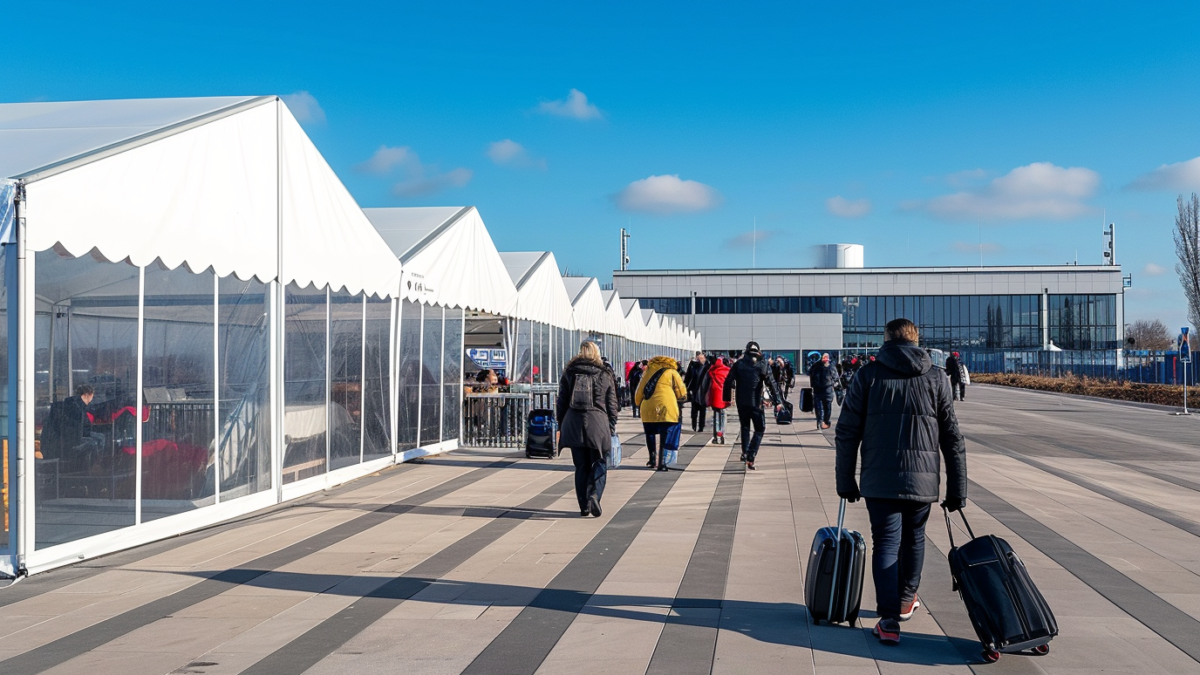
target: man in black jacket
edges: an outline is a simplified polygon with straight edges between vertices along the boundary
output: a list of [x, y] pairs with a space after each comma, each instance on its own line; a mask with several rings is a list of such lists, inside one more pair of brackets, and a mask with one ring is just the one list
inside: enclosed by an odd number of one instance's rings
[[[755, 470], [754, 462], [765, 430], [765, 420], [762, 405], [764, 385], [768, 388], [777, 412], [782, 408], [782, 397], [769, 366], [764, 360], [759, 344], [751, 340], [747, 345], [744, 355], [734, 363], [726, 377], [723, 392], [723, 401], [731, 402], [731, 394], [736, 388], [736, 403], [739, 419], [742, 453], [741, 458], [748, 470]], [[752, 437], [749, 431], [752, 424], [754, 431]]]
[[[842, 408], [836, 431], [836, 483], [839, 496], [853, 502], [864, 496], [870, 517], [873, 542], [872, 568], [880, 620], [872, 631], [883, 643], [898, 644], [900, 635], [899, 621], [909, 619], [920, 603], [916, 592], [920, 582], [925, 546], [925, 527], [931, 504], [939, 499], [940, 459], [946, 458], [947, 494], [942, 506], [952, 512], [965, 506], [967, 487], [965, 447], [954, 412], [948, 380], [933, 366], [927, 353], [917, 346], [917, 327], [908, 319], [897, 319], [886, 324], [885, 340], [876, 360], [863, 367], [854, 378]], [[857, 459], [862, 454], [861, 482], [855, 480]]]
[[97, 459], [106, 439], [102, 434], [94, 432], [87, 410], [94, 397], [94, 388], [86, 383], [76, 387], [75, 395], [52, 404], [43, 426], [41, 445], [45, 457], [59, 460], [66, 470], [76, 470], [88, 467]]
[[696, 352], [695, 356], [690, 362], [684, 376], [684, 385], [687, 390], [691, 411], [691, 427], [693, 432], [704, 432], [706, 418], [706, 407], [698, 394], [701, 385], [703, 381], [707, 365], [706, 356], [701, 352]]
[[950, 379], [952, 396], [955, 400], [965, 400], [965, 384], [963, 380], [963, 372], [959, 352], [955, 351], [946, 359], [945, 370]]
[[830, 357], [827, 353], [822, 355], [822, 359], [811, 366], [809, 371], [810, 385], [813, 389], [814, 409], [818, 429], [829, 428], [833, 401], [835, 396], [835, 388], [837, 384], [837, 375], [834, 369], [830, 365]]

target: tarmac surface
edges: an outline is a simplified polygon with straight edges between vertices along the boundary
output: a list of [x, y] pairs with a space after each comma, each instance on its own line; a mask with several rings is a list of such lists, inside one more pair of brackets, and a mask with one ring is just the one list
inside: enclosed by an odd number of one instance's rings
[[[920, 596], [926, 605], [904, 627], [901, 646], [884, 648], [870, 635], [875, 605], [868, 569], [861, 626], [812, 626], [803, 602], [803, 572], [814, 531], [837, 520], [838, 500], [833, 488], [832, 429], [821, 433], [806, 414], [789, 427], [771, 424], [754, 473], [739, 464], [734, 419], [728, 445], [709, 444], [709, 433], [686, 436], [677, 472], [647, 471], [638, 422], [622, 415], [625, 463], [609, 476], [600, 519], [578, 516], [569, 458], [526, 460], [520, 452], [467, 450], [401, 466], [254, 517], [37, 576], [0, 593], [0, 674], [85, 673], [91, 675], [421, 673], [537, 674], [624, 673], [972, 673], [1200, 673], [1200, 417], [1175, 417], [1160, 409], [976, 385], [956, 410], [969, 447], [970, 503], [966, 512], [974, 531], [1004, 536], [1023, 559], [1058, 617], [1061, 633], [1046, 656], [1010, 655], [986, 665], [960, 599], [952, 590], [945, 555], [950, 546], [944, 521], [933, 514]], [[849, 506], [848, 527], [870, 532], [862, 503]]]

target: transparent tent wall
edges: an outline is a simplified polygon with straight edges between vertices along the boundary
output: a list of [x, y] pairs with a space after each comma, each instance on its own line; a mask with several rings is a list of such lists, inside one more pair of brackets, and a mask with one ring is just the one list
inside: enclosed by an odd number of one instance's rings
[[363, 460], [368, 461], [391, 455], [391, 372], [390, 353], [392, 302], [387, 298], [369, 297], [366, 302], [364, 313], [364, 365], [362, 410]]
[[15, 255], [16, 246], [6, 245], [0, 248], [0, 439], [0, 490], [0, 540], [0, 555], [12, 554], [14, 540], [10, 533], [14, 530], [17, 515], [13, 489], [16, 447], [9, 443], [9, 383], [8, 306], [8, 296], [7, 289], [9, 272], [7, 262], [9, 255]]
[[532, 322], [522, 319], [517, 322], [516, 349], [513, 372], [510, 376], [510, 381], [522, 383], [532, 383]]
[[442, 440], [458, 439], [462, 414], [463, 387], [462, 372], [464, 341], [464, 314], [462, 309], [446, 309], [445, 314], [445, 326], [443, 346], [443, 360], [442, 379], [444, 392], [443, 403]]
[[364, 297], [341, 291], [330, 294], [330, 350], [329, 439], [331, 470], [347, 467], [362, 462], [362, 407], [363, 395], [362, 368]]
[[270, 338], [268, 285], [253, 279], [244, 282], [231, 276], [219, 279], [218, 320], [218, 343], [219, 421], [218, 433], [220, 488], [222, 501], [269, 489], [271, 485]]
[[421, 395], [420, 433], [419, 441], [420, 447], [428, 447], [441, 441], [442, 390], [441, 385], [444, 324], [443, 308], [439, 306], [425, 306], [423, 313], [421, 365], [420, 371]]
[[408, 450], [417, 447], [419, 428], [421, 369], [422, 305], [405, 299], [401, 304], [400, 335], [400, 349], [398, 374], [398, 411], [397, 444], [400, 451]]
[[291, 283], [286, 289], [285, 299], [284, 392], [284, 437], [283, 482], [288, 483], [325, 473], [327, 469], [328, 449], [327, 430], [329, 426], [327, 374], [328, 350], [328, 291], [324, 288], [301, 288]]

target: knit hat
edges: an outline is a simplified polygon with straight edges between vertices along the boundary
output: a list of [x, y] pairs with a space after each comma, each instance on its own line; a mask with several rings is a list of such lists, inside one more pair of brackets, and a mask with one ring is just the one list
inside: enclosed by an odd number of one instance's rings
[[749, 341], [746, 346], [745, 351], [749, 353], [761, 355], [761, 351], [760, 347], [758, 343], [754, 341]]

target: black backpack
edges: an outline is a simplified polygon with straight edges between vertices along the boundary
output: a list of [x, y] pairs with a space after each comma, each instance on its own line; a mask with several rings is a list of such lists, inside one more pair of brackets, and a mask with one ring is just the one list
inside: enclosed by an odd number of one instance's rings
[[594, 405], [597, 375], [586, 373], [576, 373], [570, 401], [570, 408], [579, 411], [586, 411], [595, 410], [596, 406]]

